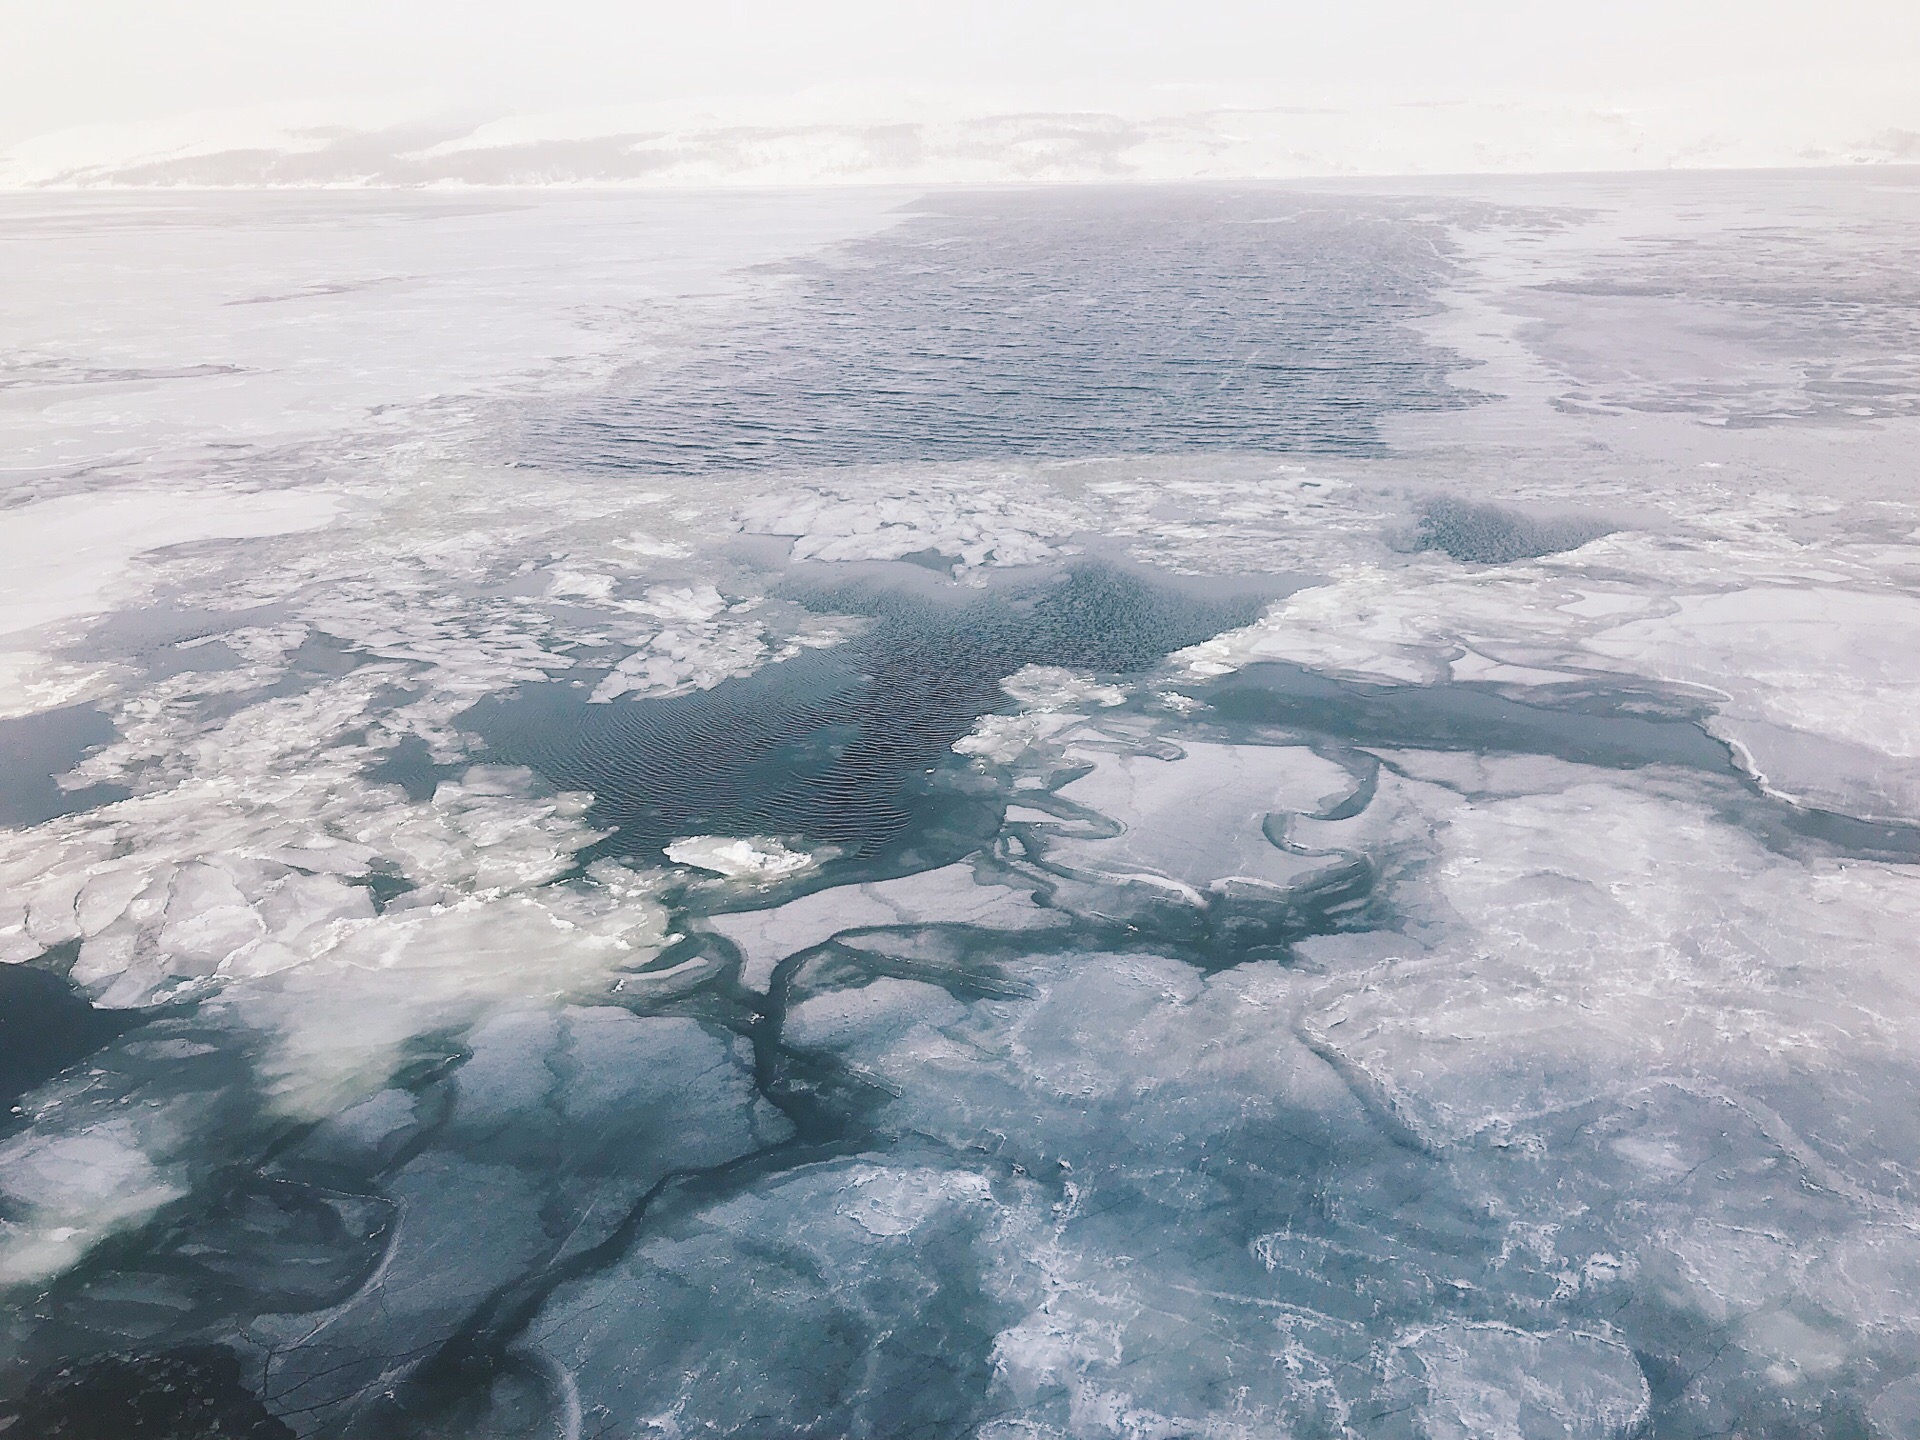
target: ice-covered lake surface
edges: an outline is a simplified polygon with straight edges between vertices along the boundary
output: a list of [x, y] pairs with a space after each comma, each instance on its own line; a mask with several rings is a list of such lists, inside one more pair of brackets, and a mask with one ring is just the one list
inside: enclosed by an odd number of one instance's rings
[[1513, 1439], [1920, 1436], [1920, 174], [1882, 171], [1397, 185], [931, 193], [5, 196], [0, 216], [0, 1091], [0, 1433], [10, 1437], [978, 1437]]

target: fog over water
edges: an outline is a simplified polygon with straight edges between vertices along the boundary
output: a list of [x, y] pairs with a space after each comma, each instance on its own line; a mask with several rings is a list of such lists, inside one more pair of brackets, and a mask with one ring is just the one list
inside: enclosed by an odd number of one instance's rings
[[1920, 868], [1920, 177], [1895, 168], [1698, 177], [726, 193], [283, 193], [0, 196], [0, 999], [0, 1435], [143, 1437], [1347, 1437], [1908, 1436], [1920, 1434]]

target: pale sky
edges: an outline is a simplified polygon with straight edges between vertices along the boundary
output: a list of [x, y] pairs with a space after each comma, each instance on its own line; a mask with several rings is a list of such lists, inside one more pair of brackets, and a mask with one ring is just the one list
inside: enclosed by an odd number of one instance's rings
[[281, 109], [320, 123], [367, 126], [431, 117], [483, 120], [608, 108], [777, 124], [819, 119], [909, 119], [1015, 109], [1155, 115], [1238, 106], [1348, 106], [1550, 98], [1697, 109], [1722, 94], [1744, 96], [1726, 124], [1767, 123], [1789, 144], [1803, 120], [1809, 143], [1845, 143], [1848, 126], [1871, 133], [1920, 126], [1920, 0], [1582, 0], [1324, 0], [1316, 4], [1137, 0], [988, 0], [939, 6], [850, 0], [705, 0], [675, 5], [574, 0], [0, 0], [0, 147], [85, 125], [160, 129], [184, 115]]

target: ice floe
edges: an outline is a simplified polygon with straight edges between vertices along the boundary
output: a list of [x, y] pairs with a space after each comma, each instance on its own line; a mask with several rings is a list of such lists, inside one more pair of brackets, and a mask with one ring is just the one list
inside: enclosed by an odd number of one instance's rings
[[724, 877], [764, 881], [776, 880], [810, 869], [819, 863], [817, 857], [806, 852], [790, 850], [782, 841], [771, 837], [737, 838], [714, 836], [693, 836], [674, 842], [663, 848], [667, 858], [677, 863], [703, 869]]
[[741, 507], [742, 524], [749, 533], [793, 537], [792, 559], [825, 561], [894, 560], [924, 554], [939, 556], [944, 564], [955, 569], [1032, 564], [1070, 552], [1065, 545], [1079, 517], [1050, 497], [1030, 496], [1013, 476], [999, 481], [913, 490], [874, 486], [870, 494], [844, 489], [801, 489], [790, 494], [764, 497]]

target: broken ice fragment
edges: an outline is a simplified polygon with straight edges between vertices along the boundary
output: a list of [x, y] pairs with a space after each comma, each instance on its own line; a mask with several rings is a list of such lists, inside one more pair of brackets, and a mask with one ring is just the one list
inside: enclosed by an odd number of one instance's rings
[[741, 878], [768, 881], [799, 873], [820, 863], [813, 854], [791, 850], [777, 838], [755, 837], [692, 836], [675, 841], [663, 848], [667, 857], [677, 863], [709, 871], [731, 879]]

